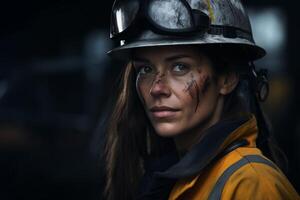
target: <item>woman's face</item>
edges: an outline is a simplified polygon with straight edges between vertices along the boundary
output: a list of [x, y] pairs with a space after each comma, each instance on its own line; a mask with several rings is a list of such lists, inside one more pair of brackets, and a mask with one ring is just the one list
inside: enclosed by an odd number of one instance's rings
[[195, 128], [205, 128], [215, 116], [218, 111], [219, 89], [217, 82], [214, 76], [210, 60], [195, 48], [191, 46], [167, 46], [165, 47], [155, 47], [143, 48], [136, 50], [133, 54], [133, 65], [137, 73], [136, 82], [136, 88], [145, 110], [154, 128], [158, 135], [166, 137], [173, 137]]

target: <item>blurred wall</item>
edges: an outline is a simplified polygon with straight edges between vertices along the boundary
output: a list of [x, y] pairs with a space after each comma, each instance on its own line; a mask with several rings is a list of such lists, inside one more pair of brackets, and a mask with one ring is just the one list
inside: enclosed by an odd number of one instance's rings
[[[109, 18], [112, 1], [84, 1], [70, 2], [63, 0], [40, 2], [33, 1], [19, 2], [10, 1], [0, 6], [1, 27], [0, 36], [0, 165], [1, 199], [101, 199], [103, 180], [101, 153], [103, 138], [103, 126], [119, 73], [122, 66], [109, 60], [105, 53], [113, 45], [109, 39]], [[273, 125], [278, 144], [286, 154], [289, 161], [288, 177], [300, 192], [300, 148], [298, 143], [300, 143], [299, 90], [300, 82], [298, 60], [298, 50], [300, 30], [297, 6], [293, 2], [264, 0], [253, 0], [244, 2], [248, 8], [257, 42], [269, 50], [269, 56], [256, 63], [259, 68], [268, 68], [270, 72], [271, 91], [269, 99], [263, 105]]]

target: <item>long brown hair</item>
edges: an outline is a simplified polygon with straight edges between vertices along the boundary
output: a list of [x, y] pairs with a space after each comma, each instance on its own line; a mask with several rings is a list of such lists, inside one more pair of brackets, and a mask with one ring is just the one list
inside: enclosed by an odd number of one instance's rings
[[147, 120], [142, 105], [138, 98], [135, 88], [134, 80], [135, 78], [135, 73], [131, 63], [128, 63], [123, 73], [121, 80], [121, 85], [118, 97], [108, 125], [105, 150], [106, 158], [106, 168], [107, 174], [106, 193], [107, 199], [112, 200], [132, 199], [136, 190], [138, 182], [143, 173], [141, 155], [145, 154], [146, 150], [146, 128]]

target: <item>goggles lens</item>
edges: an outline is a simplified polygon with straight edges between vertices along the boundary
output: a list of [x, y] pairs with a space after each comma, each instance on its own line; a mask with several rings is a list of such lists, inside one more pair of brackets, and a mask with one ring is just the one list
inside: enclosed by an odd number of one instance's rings
[[139, 10], [139, 1], [137, 0], [122, 0], [118, 1], [118, 0], [114, 2], [111, 20], [111, 28], [110, 33], [111, 31], [111, 37], [123, 32], [130, 26], [136, 17], [137, 14]]
[[200, 11], [197, 12], [193, 11], [186, 0], [147, 0], [143, 5], [141, 0], [116, 0], [114, 4], [111, 19], [111, 38], [122, 35], [122, 33], [128, 32], [134, 21], [138, 20], [141, 24], [146, 26], [147, 22], [158, 31], [162, 31], [168, 33], [183, 33], [190, 32], [200, 29], [205, 30], [209, 25], [209, 17], [204, 13]]
[[182, 1], [176, 0], [153, 0], [149, 2], [148, 7], [148, 16], [154, 23], [154, 25], [158, 26], [163, 29], [175, 30], [179, 31], [182, 30], [191, 29], [193, 25], [192, 20], [193, 20], [189, 8]]

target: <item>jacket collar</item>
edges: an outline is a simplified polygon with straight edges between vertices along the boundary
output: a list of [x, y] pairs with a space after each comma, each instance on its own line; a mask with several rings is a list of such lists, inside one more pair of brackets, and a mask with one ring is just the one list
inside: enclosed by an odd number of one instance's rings
[[184, 178], [196, 175], [215, 159], [224, 149], [234, 142], [244, 139], [247, 139], [248, 143], [248, 146], [255, 147], [255, 142], [257, 135], [257, 128], [255, 116], [251, 115], [232, 120], [224, 120], [216, 124], [210, 128], [206, 131], [205, 135], [198, 144], [194, 145], [189, 152], [184, 155], [184, 156], [179, 162], [172, 166], [164, 172], [156, 172], [156, 176], [167, 178], [177, 179]]

